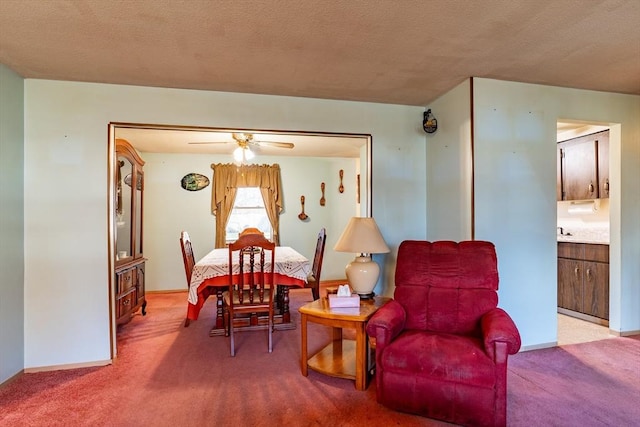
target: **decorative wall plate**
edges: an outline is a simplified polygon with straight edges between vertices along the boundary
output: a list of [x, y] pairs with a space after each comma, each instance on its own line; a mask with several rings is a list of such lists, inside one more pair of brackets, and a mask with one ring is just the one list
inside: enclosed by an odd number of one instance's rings
[[182, 178], [181, 183], [182, 188], [189, 191], [198, 191], [208, 186], [210, 182], [207, 177], [201, 174], [195, 173], [189, 173]]

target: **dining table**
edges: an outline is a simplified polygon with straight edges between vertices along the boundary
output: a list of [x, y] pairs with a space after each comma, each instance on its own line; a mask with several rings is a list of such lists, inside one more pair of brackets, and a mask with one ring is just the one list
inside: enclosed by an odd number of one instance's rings
[[[187, 318], [191, 321], [197, 320], [200, 312], [208, 297], [214, 294], [216, 295], [216, 322], [210, 332], [210, 336], [228, 335], [228, 329], [225, 323], [222, 293], [229, 288], [229, 248], [216, 248], [197, 261], [193, 268], [189, 288]], [[311, 270], [311, 263], [307, 258], [289, 246], [276, 246], [275, 251], [275, 259], [274, 274], [277, 290], [275, 303], [274, 325], [275, 329], [280, 330], [295, 329], [295, 324], [291, 322], [289, 307], [289, 287], [304, 287]], [[240, 271], [237, 253], [232, 260], [232, 274], [237, 275]], [[259, 319], [247, 320], [246, 327], [255, 327]], [[266, 324], [266, 320], [262, 322]]]

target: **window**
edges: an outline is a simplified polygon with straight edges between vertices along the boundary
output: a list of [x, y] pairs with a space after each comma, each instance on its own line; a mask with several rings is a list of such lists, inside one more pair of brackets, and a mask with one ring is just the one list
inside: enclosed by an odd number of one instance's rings
[[261, 193], [259, 187], [239, 187], [237, 189], [235, 201], [226, 228], [226, 239], [227, 243], [237, 240], [240, 232], [248, 227], [255, 227], [262, 231], [267, 239], [271, 239], [272, 233], [272, 229], [266, 211]]

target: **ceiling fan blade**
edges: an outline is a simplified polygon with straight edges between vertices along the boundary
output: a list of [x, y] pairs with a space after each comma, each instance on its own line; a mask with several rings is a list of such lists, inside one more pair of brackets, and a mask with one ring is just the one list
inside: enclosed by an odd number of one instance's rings
[[294, 148], [294, 144], [292, 143], [277, 142], [267, 141], [255, 141], [256, 144], [260, 146], [269, 146], [281, 148], [286, 148], [290, 149]]

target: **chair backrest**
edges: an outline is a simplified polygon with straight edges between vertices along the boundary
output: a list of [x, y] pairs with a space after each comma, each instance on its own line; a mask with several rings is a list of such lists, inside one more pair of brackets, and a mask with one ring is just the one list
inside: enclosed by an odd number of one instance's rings
[[403, 241], [399, 248], [396, 269], [394, 298], [404, 306], [407, 313], [406, 328], [450, 333], [475, 335], [479, 333], [479, 319], [485, 313], [498, 305], [498, 280], [497, 259], [494, 244], [483, 241], [466, 241], [462, 242], [442, 241], [433, 242], [423, 241]]
[[260, 230], [257, 228], [251, 227], [247, 227], [249, 228], [246, 228], [239, 233], [239, 237], [243, 236], [247, 234], [259, 234], [264, 235], [264, 233]]
[[195, 264], [195, 260], [192, 248], [192, 245], [189, 234], [185, 231], [181, 231], [180, 242], [185, 270], [187, 284], [187, 288], [189, 288], [193, 268]]
[[[274, 301], [272, 297], [275, 278], [274, 274], [275, 262], [275, 243], [270, 242], [261, 234], [252, 233], [240, 236], [235, 242], [229, 244], [229, 291], [233, 294], [234, 290], [238, 290], [238, 298], [230, 298], [230, 304], [232, 311], [238, 305], [265, 305]], [[238, 256], [239, 272], [234, 271], [234, 259]]]
[[320, 229], [318, 234], [316, 247], [312, 267], [312, 274], [318, 284], [320, 282], [320, 278], [325, 248], [326, 240], [326, 231], [324, 227]]

